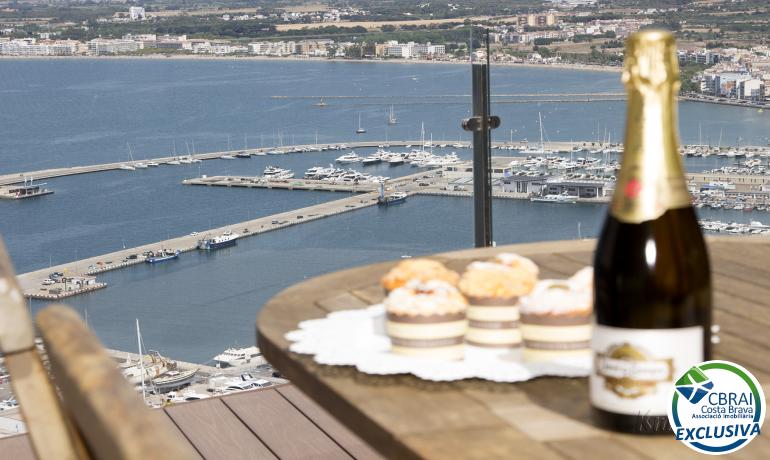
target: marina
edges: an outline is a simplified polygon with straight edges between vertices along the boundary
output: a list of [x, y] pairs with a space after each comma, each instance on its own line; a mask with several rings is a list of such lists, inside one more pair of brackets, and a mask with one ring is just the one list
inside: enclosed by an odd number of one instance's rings
[[[377, 204], [387, 206], [403, 203], [409, 195], [423, 195], [453, 197], [470, 197], [472, 184], [469, 180], [471, 165], [452, 158], [445, 166], [418, 164], [421, 171], [392, 179], [336, 168], [311, 167], [298, 179], [292, 170], [268, 166], [261, 176], [203, 176], [181, 181], [186, 185], [337, 192], [357, 195], [306, 208], [205, 231], [202, 237], [197, 233], [74, 262], [22, 275], [22, 283], [27, 297], [39, 299], [57, 299], [100, 289], [107, 285], [90, 278], [84, 278], [63, 288], [43, 284], [48, 271], [63, 271], [76, 276], [90, 276], [142, 262], [153, 264], [175, 259], [185, 252], [196, 249], [211, 251], [235, 245], [240, 238]], [[607, 203], [614, 187], [616, 162], [607, 163], [580, 157], [576, 160], [550, 152], [546, 155], [519, 157], [494, 156], [493, 161], [493, 197], [526, 200], [543, 204]], [[770, 175], [719, 172], [691, 173], [687, 176], [696, 206], [727, 207], [744, 211], [764, 211], [770, 208]], [[399, 154], [384, 150], [383, 142], [376, 142], [378, 156], [413, 161], [425, 152], [423, 147], [410, 153]], [[572, 144], [569, 151], [559, 152], [573, 157], [588, 150], [578, 144]], [[358, 163], [363, 158], [351, 153], [337, 159]], [[291, 147], [290, 150], [303, 151], [302, 147]], [[502, 144], [498, 147], [510, 149], [511, 145]], [[765, 172], [763, 168], [749, 172]], [[411, 148], [413, 144], [406, 144], [402, 147]]]
[[[56, 193], [39, 199], [1, 202], [7, 217], [2, 233], [19, 273], [42, 271], [37, 288], [61, 287], [41, 284], [60, 265], [70, 266], [67, 276], [95, 276], [110, 287], [67, 300], [81, 312], [86, 310], [100, 338], [112, 348], [133, 349], [128, 324], [140, 317], [145, 335], [155, 335], [160, 350], [187, 361], [202, 362], [231, 343], [253, 341], [253, 331], [244, 325], [270, 295], [305, 277], [366, 262], [468, 247], [471, 183], [464, 170], [456, 177], [420, 179], [410, 185], [407, 200], [395, 206], [376, 206], [376, 184], [362, 184], [362, 192], [351, 192], [352, 183], [325, 184], [339, 192], [295, 188], [292, 184], [313, 166], [393, 178], [429, 170], [376, 159], [379, 148], [396, 154], [421, 149], [442, 157], [456, 151], [460, 167], [470, 159], [469, 136], [459, 131], [458, 120], [467, 115], [468, 98], [459, 97], [438, 101], [442, 95], [468, 94], [467, 69], [462, 66], [409, 64], [372, 68], [368, 64], [326, 63], [105, 60], [97, 62], [54, 60], [7, 61], [4, 66], [7, 88], [3, 102], [19, 118], [7, 120], [2, 126], [3, 180], [21, 184], [25, 175], [45, 183]], [[623, 90], [616, 74], [523, 68], [492, 69], [496, 94], [539, 94], [539, 102], [495, 104], [494, 110], [504, 123], [493, 134], [494, 154], [522, 161], [513, 170], [535, 183], [546, 170], [553, 178], [574, 174], [553, 187], [569, 187], [568, 180], [595, 180], [581, 174], [611, 179], [621, 155], [623, 101], [593, 101], [596, 90], [619, 93]], [[500, 244], [544, 239], [596, 237], [607, 197], [580, 198], [576, 204], [531, 202], [532, 191], [517, 192], [514, 180], [506, 191], [503, 177], [495, 177], [494, 198], [494, 206], [495, 240]], [[691, 146], [720, 144], [725, 155], [683, 156], [689, 172], [699, 172], [763, 158], [760, 149], [767, 144], [766, 115], [740, 108], [684, 102], [680, 103], [682, 142]], [[203, 177], [261, 177], [267, 165], [295, 173], [291, 181], [264, 187], [186, 186], [182, 182]], [[705, 204], [698, 211], [700, 218], [745, 224], [754, 220], [768, 223], [763, 212], [718, 208]], [[357, 213], [342, 212], [333, 219], [316, 220], [313, 211], [291, 212], [345, 198]], [[220, 235], [229, 229], [239, 236], [236, 246], [214, 251], [193, 250], [202, 237]], [[99, 173], [43, 178], [36, 170], [70, 174], [69, 168], [108, 164], [113, 168]], [[179, 258], [156, 264], [145, 263], [142, 251], [181, 250]], [[260, 218], [269, 228], [275, 219], [284, 231], [259, 233], [259, 238], [244, 237], [242, 231], [256, 232], [261, 224], [237, 226]], [[544, 102], [568, 93], [593, 102], [561, 104]], [[747, 150], [746, 145], [755, 145], [759, 153], [751, 158], [728, 157], [729, 150]], [[602, 160], [589, 172], [573, 171], [580, 158]], [[352, 151], [369, 161], [338, 165], [334, 160]], [[73, 100], [93, 101], [88, 110], [58, 111], [52, 107], [70, 107]], [[43, 132], [18, 121], [32, 116], [49, 129]], [[119, 111], [133, 118], [129, 125], [113, 116]], [[366, 133], [355, 135], [359, 113]], [[348, 95], [368, 98], [323, 98], [317, 95]], [[34, 110], [30, 100], [40, 100], [46, 111]], [[173, 327], [182, 320], [191, 325], [183, 332]], [[581, 186], [582, 195], [591, 195], [591, 184]], [[398, 116], [396, 125], [388, 122], [390, 112]], [[156, 244], [180, 238], [181, 244]], [[31, 301], [33, 313], [43, 302]]]
[[[360, 142], [292, 145], [276, 148], [262, 148], [243, 150], [221, 151], [180, 156], [159, 157], [149, 160], [143, 160], [145, 165], [153, 164], [170, 166], [189, 165], [203, 161], [221, 159], [225, 157], [234, 157], [250, 158], [255, 156], [297, 154], [302, 153], [308, 154], [333, 150], [347, 150], [371, 148], [382, 149], [393, 147], [412, 149], [423, 152], [428, 159], [441, 159], [441, 157], [429, 157], [425, 149], [442, 148], [470, 149], [469, 142], [462, 140], [446, 141], [438, 142], [414, 140], [403, 140], [397, 141], [376, 140]], [[583, 153], [601, 154], [622, 153], [622, 145], [591, 141], [551, 141], [534, 148], [527, 141], [493, 141], [493, 148], [499, 150], [507, 150], [531, 156], [572, 155]], [[110, 163], [57, 168], [0, 175], [0, 185], [23, 183], [28, 178], [46, 179], [99, 172], [119, 170], [135, 171], [135, 167], [124, 162]], [[758, 146], [745, 146], [739, 149], [731, 147], [714, 148], [710, 150], [714, 156], [729, 158], [770, 158], [770, 147]], [[341, 164], [362, 162], [368, 164], [362, 160], [370, 159], [369, 164], [377, 161], [374, 155], [363, 158], [353, 152], [340, 156], [337, 160]], [[408, 158], [398, 159], [392, 156], [379, 160], [389, 162], [393, 165], [403, 164]], [[454, 160], [434, 163], [426, 162], [421, 166], [441, 166], [454, 162]], [[686, 155], [698, 146], [684, 145], [681, 150], [682, 155]], [[53, 193], [53, 191], [42, 189], [37, 195]], [[0, 191], [0, 197], [11, 194]], [[698, 155], [707, 158], [708, 154]], [[21, 190], [20, 186], [12, 190]], [[46, 184], [35, 184], [36, 187]], [[421, 161], [417, 158], [416, 165]]]

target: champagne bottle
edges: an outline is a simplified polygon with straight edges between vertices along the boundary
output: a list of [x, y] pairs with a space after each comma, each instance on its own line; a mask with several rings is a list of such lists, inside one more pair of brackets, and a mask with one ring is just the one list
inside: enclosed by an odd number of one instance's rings
[[668, 433], [667, 406], [671, 404], [675, 380], [692, 366], [710, 358], [711, 294], [710, 270], [706, 248], [689, 195], [678, 150], [676, 96], [679, 89], [679, 73], [674, 37], [668, 32], [651, 30], [634, 33], [627, 41], [622, 79], [628, 93], [625, 148], [616, 187], [596, 250], [594, 280], [596, 321], [592, 342], [594, 364], [589, 384], [594, 420], [602, 427], [619, 431], [642, 433]]

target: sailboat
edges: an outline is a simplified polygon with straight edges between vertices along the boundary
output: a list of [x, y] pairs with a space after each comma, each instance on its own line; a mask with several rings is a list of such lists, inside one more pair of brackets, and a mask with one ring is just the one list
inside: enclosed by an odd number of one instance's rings
[[192, 382], [200, 368], [183, 371], [178, 370], [177, 363], [162, 356], [156, 351], [151, 350], [145, 354], [138, 320], [137, 318], [136, 327], [139, 356], [138, 363], [134, 364], [129, 361], [127, 366], [122, 367], [122, 373], [130, 382], [141, 386], [143, 397], [146, 401], [147, 386], [149, 386], [156, 392], [163, 392], [182, 387]]
[[130, 145], [126, 144], [128, 145], [129, 155], [129, 163], [125, 164], [125, 163], [120, 165], [118, 169], [124, 170], [133, 171], [137, 168], [133, 165], [133, 159], [131, 154]]
[[540, 137], [540, 144], [539, 148], [529, 148], [525, 149], [522, 153], [527, 154], [540, 154], [551, 153], [546, 151], [544, 141], [544, 136], [542, 118], [540, 111], [538, 114], [539, 119]]
[[230, 136], [228, 133], [227, 140], [227, 153], [220, 156], [220, 159], [229, 160], [233, 160], [236, 158], [229, 152], [232, 152], [231, 141]]
[[148, 165], [142, 162], [134, 162], [131, 149], [129, 144], [127, 142], [127, 145], [129, 153], [129, 157], [132, 164], [136, 169], [147, 169]]
[[324, 107], [328, 105], [324, 100], [324, 99], [322, 96], [319, 101], [319, 102], [316, 103], [315, 106], [320, 107]]
[[388, 113], [387, 121], [388, 125], [394, 125], [398, 123], [398, 121], [394, 111], [394, 107], [395, 106], [391, 105], [389, 115]]
[[359, 112], [358, 123], [358, 127], [355, 132], [357, 134], [361, 134], [366, 133], [366, 129], [364, 129], [361, 125], [361, 115]]

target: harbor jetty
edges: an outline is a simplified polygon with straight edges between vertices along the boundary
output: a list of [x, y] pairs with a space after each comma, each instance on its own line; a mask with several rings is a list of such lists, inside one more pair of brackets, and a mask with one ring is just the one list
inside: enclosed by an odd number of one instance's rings
[[[23, 274], [19, 278], [25, 295], [30, 298], [55, 300], [103, 288], [107, 285], [94, 277], [111, 270], [129, 267], [145, 261], [147, 252], [163, 250], [182, 253], [197, 249], [201, 237], [215, 237], [229, 232], [246, 237], [375, 205], [382, 193], [406, 197], [422, 195], [456, 197], [472, 197], [472, 162], [458, 160], [456, 155], [434, 156], [439, 162], [452, 157], [451, 162], [441, 166], [422, 165], [416, 173], [390, 179], [359, 174], [352, 180], [346, 174], [319, 179], [293, 177], [293, 171], [279, 170], [281, 174], [263, 176], [224, 175], [204, 176], [183, 181], [184, 185], [262, 189], [309, 190], [342, 193], [348, 195], [339, 199], [307, 207], [139, 246]], [[618, 162], [588, 158], [587, 154], [606, 151], [621, 153], [618, 149], [586, 142], [552, 143], [538, 154], [537, 149], [522, 143], [500, 142], [493, 144], [500, 154], [492, 158], [493, 197], [497, 198], [539, 201], [548, 206], [578, 203], [607, 203], [612, 195]], [[683, 148], [683, 155], [741, 155], [748, 166], [723, 168], [723, 170], [686, 174], [695, 205], [757, 211], [770, 210], [770, 175], [766, 170], [770, 150], [762, 147], [752, 152], [745, 146], [741, 151]], [[218, 158], [230, 152], [243, 159], [255, 155], [278, 155], [369, 147], [380, 149], [402, 146], [406, 149], [433, 147], [451, 149], [468, 148], [467, 142], [428, 143], [413, 141], [371, 141], [346, 144], [323, 144], [200, 154], [185, 158], [185, 162]], [[36, 178], [54, 177], [123, 168], [126, 162], [33, 172]], [[23, 181], [28, 173], [0, 176], [0, 181]], [[170, 162], [180, 164], [177, 157], [165, 157], [154, 160], [159, 165]], [[60, 274], [54, 281], [52, 274]]]
[[[242, 237], [252, 236], [302, 223], [336, 215], [365, 207], [376, 205], [378, 195], [375, 191], [320, 204], [250, 220], [235, 224], [212, 229], [193, 235], [188, 235], [126, 249], [30, 272], [19, 275], [18, 279], [25, 296], [29, 298], [57, 299], [64, 295], [65, 291], [50, 293], [51, 285], [44, 284], [45, 280], [50, 279], [50, 274], [58, 272], [68, 277], [84, 279], [89, 275], [119, 268], [123, 268], [139, 263], [131, 258], [148, 251], [152, 251], [161, 248], [169, 248], [178, 249], [182, 253], [195, 250], [200, 237], [207, 234], [218, 235], [230, 230]], [[94, 288], [73, 286], [65, 292], [69, 296], [90, 292]]]
[[[286, 146], [231, 150], [176, 156], [167, 156], [110, 163], [54, 168], [42, 170], [0, 174], [0, 186], [21, 183], [32, 177], [39, 180], [68, 176], [117, 170], [132, 169], [149, 166], [187, 166], [196, 162], [219, 159], [223, 157], [238, 158], [248, 158], [253, 156], [276, 155], [304, 153], [309, 154], [331, 150], [347, 150], [354, 149], [400, 147], [408, 148], [413, 147], [460, 149], [467, 149], [471, 147], [467, 140], [446, 140], [424, 143], [419, 140], [374, 140], [346, 143], [334, 143], [302, 144]], [[491, 142], [494, 149], [509, 150], [520, 150], [522, 154], [547, 156], [559, 153], [567, 153], [584, 154], [578, 149], [588, 149], [617, 148], [620, 144], [610, 144], [594, 141], [559, 141], [546, 143], [547, 148], [540, 151], [533, 147], [537, 142], [507, 140]], [[768, 147], [752, 146], [742, 146], [742, 151], [755, 152], [768, 151]], [[700, 146], [682, 146], [682, 154], [686, 152]], [[712, 148], [713, 154], [721, 150], [735, 149], [731, 147], [724, 147], [720, 149]], [[709, 152], [704, 152], [703, 156], [707, 156]]]

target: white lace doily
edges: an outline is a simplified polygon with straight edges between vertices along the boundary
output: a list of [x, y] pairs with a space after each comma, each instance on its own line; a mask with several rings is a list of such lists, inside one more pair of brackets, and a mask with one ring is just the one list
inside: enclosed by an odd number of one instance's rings
[[589, 375], [591, 363], [589, 357], [582, 359], [567, 359], [545, 362], [522, 362], [519, 352], [502, 352], [467, 346], [464, 361], [438, 361], [398, 355], [390, 353], [390, 341], [385, 332], [385, 310], [383, 305], [379, 304], [363, 309], [347, 310], [330, 313], [326, 318], [299, 322], [299, 329], [286, 334], [287, 340], [294, 342], [290, 347], [291, 351], [302, 354], [314, 355], [314, 360], [323, 365], [354, 366], [362, 373], [378, 375], [409, 373], [426, 380], [437, 381], [448, 381], [477, 378], [498, 382], [512, 382], [523, 381], [542, 376], [582, 377]]

